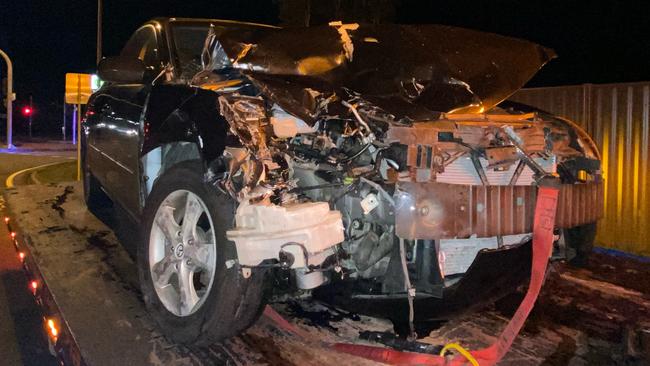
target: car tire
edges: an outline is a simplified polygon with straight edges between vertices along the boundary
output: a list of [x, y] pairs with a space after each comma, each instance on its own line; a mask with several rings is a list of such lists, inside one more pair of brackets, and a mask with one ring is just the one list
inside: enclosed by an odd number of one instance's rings
[[[155, 183], [144, 207], [142, 237], [139, 241], [137, 259], [143, 297], [148, 310], [165, 335], [175, 342], [181, 344], [203, 346], [218, 342], [238, 334], [253, 324], [260, 315], [265, 304], [264, 287], [265, 273], [253, 270], [248, 278], [244, 278], [238, 265], [232, 265], [237, 258], [236, 247], [226, 236], [226, 231], [233, 227], [236, 204], [232, 198], [206, 183], [203, 174], [203, 166], [198, 160], [180, 163], [166, 171]], [[193, 199], [201, 203], [202, 211], [195, 230], [210, 234], [203, 234], [207, 241], [215, 240], [213, 254], [196, 261], [215, 264], [211, 271], [200, 269], [199, 275], [203, 291], [199, 296], [196, 271], [189, 276], [192, 289], [199, 300], [189, 313], [183, 313], [183, 300], [180, 281], [183, 261], [176, 277], [176, 288], [170, 280], [171, 291], [160, 285], [162, 276], [158, 276], [155, 253], [156, 234], [160, 228], [160, 210], [165, 210], [180, 192], [190, 192]], [[178, 256], [177, 250], [184, 242], [186, 251], [192, 247], [182, 234], [177, 234], [179, 238], [174, 254]], [[165, 293], [173, 293], [174, 289], [178, 290], [179, 311]], [[166, 246], [170, 241], [166, 235], [164, 241]], [[172, 226], [182, 228], [182, 222], [173, 222], [181, 226]], [[187, 193], [186, 200], [190, 199], [190, 193]], [[203, 221], [204, 228], [198, 226]], [[171, 248], [164, 253], [172, 253]], [[154, 277], [159, 278], [154, 285]]]
[[594, 222], [563, 230], [563, 232], [565, 243], [568, 247], [574, 249], [576, 253], [575, 257], [570, 260], [569, 263], [578, 267], [584, 267], [588, 264], [589, 258], [593, 248], [596, 234], [597, 224]]

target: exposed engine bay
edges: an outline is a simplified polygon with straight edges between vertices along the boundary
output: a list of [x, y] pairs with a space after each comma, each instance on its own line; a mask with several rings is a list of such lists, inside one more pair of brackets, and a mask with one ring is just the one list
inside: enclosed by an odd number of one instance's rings
[[[524, 84], [554, 53], [535, 44], [482, 33], [486, 45], [506, 41], [513, 49], [508, 53], [487, 47], [481, 60], [445, 58], [445, 63], [422, 56], [426, 50], [413, 47], [409, 57], [395, 52], [392, 62], [378, 59], [377, 45], [390, 52], [412, 44], [434, 45], [441, 29], [418, 29], [418, 40], [412, 39], [413, 30], [403, 26], [398, 33], [352, 24], [333, 23], [312, 38], [281, 30], [251, 36], [209, 34], [204, 51], [203, 71], [195, 76], [192, 84], [218, 92], [219, 110], [239, 143], [225, 148], [222, 156], [211, 163], [206, 179], [238, 202], [235, 227], [226, 234], [237, 246], [238, 263], [245, 278], [253, 268], [282, 268], [294, 272], [296, 288], [307, 290], [338, 281], [361, 281], [366, 294], [381, 296], [442, 296], [443, 289], [454, 284], [465, 274], [480, 251], [505, 250], [530, 241], [537, 180], [550, 175], [561, 178], [562, 186], [556, 228], [567, 228], [595, 221], [599, 217], [602, 191], [599, 155], [593, 141], [574, 123], [542, 112], [499, 103]], [[295, 54], [279, 55], [275, 44], [292, 40], [312, 39], [312, 43]], [[371, 77], [382, 71], [385, 84]], [[365, 70], [367, 83], [360, 85], [360, 73]], [[466, 37], [470, 35], [454, 33], [448, 37]], [[292, 62], [271, 62], [283, 58]]]

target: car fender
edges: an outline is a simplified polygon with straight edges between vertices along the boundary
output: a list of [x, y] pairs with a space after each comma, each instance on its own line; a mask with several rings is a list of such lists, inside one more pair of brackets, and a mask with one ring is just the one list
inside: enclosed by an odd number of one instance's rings
[[206, 167], [211, 162], [221, 156], [226, 146], [238, 146], [240, 140], [228, 133], [229, 128], [227, 122], [221, 115], [219, 111], [218, 96], [216, 92], [188, 86], [171, 84], [154, 86], [145, 109], [143, 120], [141, 162], [144, 181], [143, 187], [147, 187], [144, 197], [148, 194], [153, 184], [150, 180], [155, 179], [172, 166], [183, 161], [200, 159]]

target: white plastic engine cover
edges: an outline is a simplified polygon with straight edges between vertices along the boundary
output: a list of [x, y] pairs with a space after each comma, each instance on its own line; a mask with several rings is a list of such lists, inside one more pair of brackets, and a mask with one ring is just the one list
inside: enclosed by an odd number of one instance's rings
[[261, 203], [257, 204], [243, 204], [238, 208], [236, 216], [236, 228], [227, 232], [228, 239], [234, 241], [237, 249], [239, 263], [243, 265], [255, 266], [268, 259], [277, 259], [281, 250], [292, 254], [295, 260], [291, 268], [301, 268], [306, 266], [305, 259], [305, 253], [300, 245], [290, 245], [282, 246], [288, 243], [298, 243], [306, 248], [309, 265], [317, 265], [322, 263], [329, 255], [334, 253], [332, 247], [344, 240], [343, 227], [340, 211], [329, 210], [329, 205], [324, 202], [309, 202], [282, 206]]

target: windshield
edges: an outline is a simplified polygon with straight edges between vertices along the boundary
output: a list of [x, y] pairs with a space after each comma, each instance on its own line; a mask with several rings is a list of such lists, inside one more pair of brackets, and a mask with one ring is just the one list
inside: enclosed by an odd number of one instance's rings
[[205, 24], [174, 24], [171, 28], [176, 54], [180, 69], [179, 75], [181, 80], [190, 80], [194, 75], [202, 70], [201, 56], [208, 33], [211, 25], [207, 23]]
[[[175, 21], [170, 23], [170, 30], [173, 41], [173, 45], [177, 60], [180, 70], [177, 74], [181, 81], [190, 81], [198, 73], [204, 69], [203, 66], [205, 63], [207, 70], [218, 70], [231, 67], [230, 59], [222, 47], [218, 39], [226, 32], [233, 32], [236, 34], [246, 34], [251, 31], [255, 30], [276, 27], [258, 24], [223, 21], [216, 20], [203, 22]], [[204, 49], [207, 45], [208, 54], [203, 54]]]

